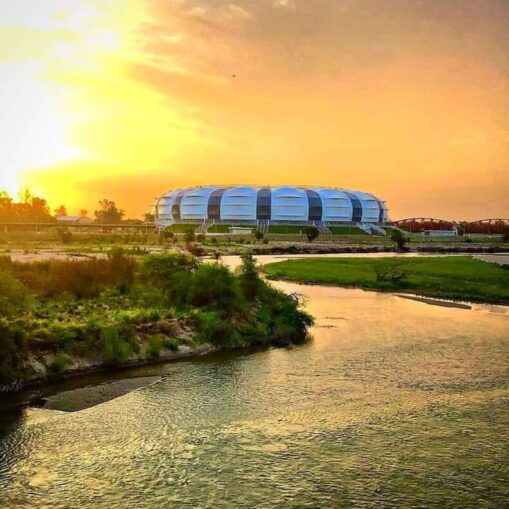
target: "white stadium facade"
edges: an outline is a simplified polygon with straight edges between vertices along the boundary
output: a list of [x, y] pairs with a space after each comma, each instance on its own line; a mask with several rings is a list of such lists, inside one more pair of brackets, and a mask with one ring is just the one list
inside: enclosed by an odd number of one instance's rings
[[261, 187], [247, 186], [206, 186], [172, 190], [158, 198], [155, 204], [155, 222], [157, 227], [162, 228], [177, 223], [213, 223], [256, 225], [281, 224], [308, 225], [332, 225], [357, 224], [384, 225], [388, 220], [387, 207], [383, 201], [372, 194], [358, 191], [325, 187], [299, 187], [293, 186]]

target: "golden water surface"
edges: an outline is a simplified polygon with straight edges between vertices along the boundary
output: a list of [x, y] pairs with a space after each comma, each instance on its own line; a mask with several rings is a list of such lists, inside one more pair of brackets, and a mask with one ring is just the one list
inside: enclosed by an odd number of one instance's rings
[[509, 498], [509, 309], [501, 307], [475, 305], [472, 310], [438, 307], [386, 294], [326, 287], [278, 283], [284, 290], [301, 292], [316, 320], [311, 343], [288, 349], [272, 349], [251, 353], [221, 354], [195, 360], [135, 370], [134, 374], [164, 374], [168, 376], [155, 385], [80, 412], [68, 413], [29, 408], [4, 425], [0, 435], [0, 507], [97, 508], [210, 508], [471, 507], [506, 508]]

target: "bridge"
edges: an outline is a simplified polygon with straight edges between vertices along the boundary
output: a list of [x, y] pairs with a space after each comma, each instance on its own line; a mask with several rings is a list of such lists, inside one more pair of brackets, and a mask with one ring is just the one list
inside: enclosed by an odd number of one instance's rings
[[413, 218], [407, 218], [391, 222], [390, 224], [409, 232], [419, 232], [425, 230], [451, 230], [457, 225], [454, 222], [442, 219], [423, 217], [417, 217]]
[[492, 218], [488, 219], [483, 219], [465, 223], [465, 233], [492, 234], [501, 234], [509, 228], [509, 219], [505, 218]]

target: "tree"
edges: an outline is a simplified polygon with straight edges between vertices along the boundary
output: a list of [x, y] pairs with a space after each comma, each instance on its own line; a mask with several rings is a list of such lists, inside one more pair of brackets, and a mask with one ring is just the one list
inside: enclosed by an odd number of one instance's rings
[[308, 227], [305, 229], [305, 233], [309, 242], [313, 242], [319, 235], [319, 229], [314, 226], [310, 226], [312, 227]]
[[508, 228], [504, 228], [506, 229], [502, 232], [502, 241], [505, 243], [509, 243], [509, 227]]
[[172, 231], [170, 227], [166, 227], [161, 231], [161, 235], [164, 240], [172, 240], [175, 236], [174, 232]]
[[8, 222], [12, 221], [12, 210], [13, 206], [12, 199], [6, 191], [0, 191], [0, 221], [4, 222]]
[[56, 209], [55, 210], [55, 215], [56, 217], [63, 216], [67, 216], [67, 212], [66, 207], [65, 205], [61, 205]]
[[248, 301], [254, 301], [258, 294], [261, 288], [260, 269], [256, 264], [255, 260], [251, 253], [245, 253], [241, 255], [242, 264], [238, 269], [239, 278], [242, 290]]
[[88, 213], [88, 210], [84, 209], [81, 209], [79, 213], [79, 216], [82, 218], [87, 217]]
[[391, 236], [391, 240], [396, 244], [398, 252], [399, 251], [403, 251], [406, 249], [406, 245], [410, 240], [401, 230], [397, 229], [393, 229]]
[[121, 222], [124, 215], [125, 215], [124, 211], [120, 209], [116, 206], [115, 202], [107, 199], [99, 200], [100, 209], [95, 211], [94, 214], [97, 221], [103, 224], [116, 224]]

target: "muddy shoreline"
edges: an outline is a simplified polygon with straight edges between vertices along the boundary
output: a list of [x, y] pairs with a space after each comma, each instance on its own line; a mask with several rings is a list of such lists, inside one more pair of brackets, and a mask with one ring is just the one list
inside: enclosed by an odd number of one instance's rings
[[166, 363], [183, 359], [197, 357], [218, 351], [218, 348], [207, 343], [191, 347], [184, 348], [180, 351], [170, 351], [162, 353], [158, 358], [152, 359], [132, 359], [120, 364], [110, 365], [99, 362], [91, 362], [85, 366], [71, 368], [60, 374], [49, 374], [39, 377], [35, 377], [24, 382], [17, 382], [9, 386], [0, 387], [0, 396], [3, 394], [13, 394], [47, 384], [68, 380], [82, 376], [108, 372], [113, 374], [126, 369]]

